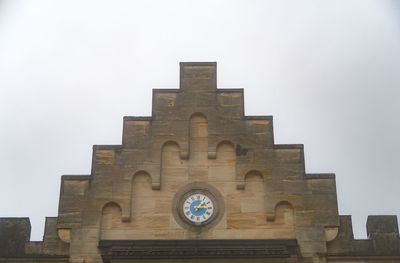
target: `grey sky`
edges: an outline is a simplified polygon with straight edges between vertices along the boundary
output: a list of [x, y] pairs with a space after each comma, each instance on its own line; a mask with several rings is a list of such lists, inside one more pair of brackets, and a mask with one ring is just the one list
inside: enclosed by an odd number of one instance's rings
[[305, 144], [306, 172], [335, 172], [340, 214], [352, 214], [356, 237], [365, 237], [365, 221], [368, 214], [400, 214], [400, 174], [399, 170], [400, 124], [400, 2], [395, 0], [323, 1], [236, 1], [194, 0], [174, 1], [0, 1], [0, 212], [0, 216], [30, 216], [32, 224], [32, 240], [42, 240], [44, 216], [57, 216], [60, 179], [61, 174], [90, 174], [92, 144], [121, 144], [122, 116], [150, 116], [152, 88], [178, 88], [179, 61], [216, 61], [218, 65], [218, 88], [245, 88], [245, 115], [274, 115], [275, 143], [300, 143]]

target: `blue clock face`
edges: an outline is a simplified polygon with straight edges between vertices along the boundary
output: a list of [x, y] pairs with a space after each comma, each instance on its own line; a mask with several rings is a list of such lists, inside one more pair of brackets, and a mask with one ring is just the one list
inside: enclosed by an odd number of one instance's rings
[[190, 195], [185, 201], [183, 205], [183, 212], [186, 218], [190, 221], [196, 223], [202, 223], [206, 221], [213, 215], [214, 209], [214, 205], [211, 199], [207, 196], [201, 193], [197, 193]]

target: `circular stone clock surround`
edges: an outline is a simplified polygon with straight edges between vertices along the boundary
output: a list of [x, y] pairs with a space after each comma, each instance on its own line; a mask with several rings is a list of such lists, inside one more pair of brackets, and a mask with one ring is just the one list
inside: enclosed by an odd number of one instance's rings
[[[172, 213], [177, 223], [182, 227], [188, 230], [195, 232], [201, 232], [207, 230], [212, 227], [216, 225], [221, 219], [225, 211], [225, 206], [223, 197], [218, 190], [214, 187], [208, 184], [201, 182], [194, 182], [186, 185], [179, 189], [175, 195], [173, 199], [172, 209]], [[213, 210], [211, 215], [205, 220], [201, 222], [197, 222], [194, 220], [190, 220], [190, 217], [185, 216], [184, 203], [189, 198], [194, 194], [198, 194], [209, 198], [213, 205]]]

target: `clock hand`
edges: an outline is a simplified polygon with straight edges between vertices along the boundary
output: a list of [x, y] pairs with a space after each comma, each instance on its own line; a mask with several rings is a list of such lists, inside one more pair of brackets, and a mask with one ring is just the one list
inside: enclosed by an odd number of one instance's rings
[[199, 208], [201, 208], [201, 206], [204, 202], [204, 200], [202, 201], [201, 202], [198, 206], [194, 206], [196, 212], [197, 211], [198, 211]]
[[194, 206], [196, 212], [197, 211], [199, 210], [197, 209], [203, 208], [207, 208], [210, 206], [202, 206], [198, 205], [200, 206]]

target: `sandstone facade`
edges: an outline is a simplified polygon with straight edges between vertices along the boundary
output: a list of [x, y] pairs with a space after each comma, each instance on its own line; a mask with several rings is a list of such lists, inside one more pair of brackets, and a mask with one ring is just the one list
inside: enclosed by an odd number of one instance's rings
[[[400, 262], [400, 244], [396, 216], [370, 216], [367, 222], [369, 240], [353, 240], [350, 216], [338, 216], [335, 174], [305, 174], [303, 145], [278, 145], [274, 143], [273, 130], [273, 118], [269, 116], [244, 116], [243, 89], [216, 89], [216, 63], [181, 63], [180, 89], [166, 90], [153, 90], [152, 117], [124, 117], [122, 145], [94, 145], [93, 151], [92, 171], [90, 175], [62, 175], [58, 217], [46, 219], [44, 242], [29, 242], [30, 226], [28, 218], [0, 218], [0, 262], [184, 262], [269, 262]], [[182, 198], [191, 191], [209, 194], [215, 206], [210, 220], [203, 224], [190, 223], [183, 215]]]

